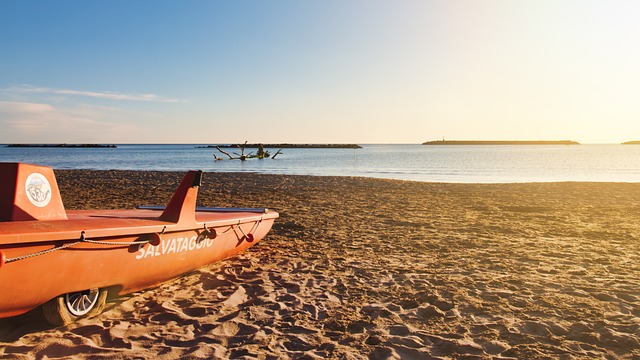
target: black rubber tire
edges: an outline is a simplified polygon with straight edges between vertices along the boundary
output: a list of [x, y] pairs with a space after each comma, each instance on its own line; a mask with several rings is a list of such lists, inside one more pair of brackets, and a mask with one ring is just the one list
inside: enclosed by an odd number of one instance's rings
[[98, 293], [96, 302], [88, 310], [84, 315], [74, 315], [67, 305], [67, 294], [61, 295], [53, 299], [42, 305], [43, 314], [48, 323], [53, 326], [62, 326], [70, 324], [79, 319], [93, 317], [99, 315], [104, 309], [108, 293], [107, 289], [96, 289]]

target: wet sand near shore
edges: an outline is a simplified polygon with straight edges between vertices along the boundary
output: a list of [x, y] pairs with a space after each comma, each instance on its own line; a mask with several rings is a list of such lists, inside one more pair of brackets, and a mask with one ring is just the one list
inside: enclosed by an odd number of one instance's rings
[[[585, 359], [589, 358], [640, 359], [640, 184], [606, 183], [444, 184], [358, 178], [215, 173], [205, 173], [199, 196], [199, 206], [266, 207], [277, 210], [281, 216], [266, 239], [238, 256], [198, 270], [152, 289], [111, 300], [102, 315], [60, 328], [48, 327], [37, 310], [11, 319], [0, 319], [0, 358], [129, 358], [386, 359]], [[64, 170], [56, 172], [66, 209], [132, 208], [138, 205], [165, 205], [182, 177], [183, 173], [115, 171]]]

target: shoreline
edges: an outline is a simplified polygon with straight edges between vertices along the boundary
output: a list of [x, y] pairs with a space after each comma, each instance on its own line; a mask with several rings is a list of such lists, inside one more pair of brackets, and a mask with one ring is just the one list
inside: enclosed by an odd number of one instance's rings
[[[411, 179], [384, 178], [380, 177], [349, 175], [319, 175], [297, 174], [280, 174], [249, 171], [203, 171], [204, 175], [210, 174], [235, 176], [240, 175], [251, 175], [281, 177], [299, 177], [339, 179], [367, 180], [382, 181], [389, 181], [403, 183], [434, 184], [451, 185], [507, 185], [530, 184], [560, 184], [565, 183], [588, 184], [640, 184], [640, 181], [603, 181], [589, 180], [585, 181], [579, 180], [559, 180], [537, 181], [490, 182], [458, 182], [436, 181], [427, 181]], [[175, 170], [141, 170], [119, 169], [54, 169], [55, 173], [62, 172], [78, 171], [81, 172], [94, 172], [155, 173], [170, 173], [184, 175], [187, 170], [183, 171]]]
[[[631, 358], [640, 356], [640, 291], [637, 286], [640, 272], [640, 208], [640, 184], [577, 182], [486, 184], [433, 183], [369, 178], [205, 172], [198, 206], [268, 207], [281, 213], [268, 237], [239, 256], [201, 269], [160, 286], [111, 301], [102, 315], [62, 328], [51, 328], [37, 322], [35, 315], [0, 320], [0, 357], [93, 357], [234, 358], [259, 355], [276, 358], [457, 358], [552, 358], [560, 356], [579, 358]], [[66, 209], [132, 208], [138, 205], [165, 205], [184, 173], [105, 170], [55, 170]]]

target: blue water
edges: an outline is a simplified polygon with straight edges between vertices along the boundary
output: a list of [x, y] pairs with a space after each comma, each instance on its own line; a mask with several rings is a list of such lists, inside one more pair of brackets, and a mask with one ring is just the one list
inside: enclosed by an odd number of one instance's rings
[[[55, 169], [103, 169], [181, 171], [199, 169], [209, 172], [244, 172], [333, 176], [358, 176], [429, 182], [480, 183], [548, 182], [556, 181], [640, 182], [640, 146], [628, 145], [596, 145], [554, 146], [500, 145], [496, 146], [476, 145], [423, 146], [419, 145], [363, 145], [363, 149], [286, 149], [275, 159], [252, 159], [247, 161], [231, 160], [215, 161], [213, 154], [223, 157], [217, 150], [208, 148], [196, 148], [197, 144], [179, 145], [119, 145], [115, 148], [10, 148], [0, 145], [0, 162], [21, 162], [51, 166]], [[268, 149], [273, 153], [278, 149]]]

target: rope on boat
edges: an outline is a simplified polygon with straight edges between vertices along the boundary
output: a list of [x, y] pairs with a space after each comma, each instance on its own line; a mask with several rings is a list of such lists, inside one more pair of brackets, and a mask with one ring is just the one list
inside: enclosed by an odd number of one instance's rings
[[[244, 232], [240, 225], [241, 225], [240, 220], [236, 226], [240, 231], [242, 233], [243, 237], [239, 239], [240, 243], [243, 239], [247, 239], [248, 242], [253, 242], [254, 238], [253, 233], [259, 226], [263, 219], [261, 216], [260, 220], [255, 222], [251, 229], [248, 233], [248, 235]], [[232, 224], [231, 228], [235, 227]]]
[[82, 242], [83, 241], [76, 241], [76, 242], [63, 245], [59, 247], [55, 247], [50, 249], [41, 251], [34, 253], [11, 258], [6, 258], [5, 263], [9, 263], [12, 262], [26, 259], [42, 255], [67, 248], [74, 246]]
[[[220, 233], [221, 234], [225, 234], [237, 228], [240, 230], [244, 237], [248, 236], [244, 233], [244, 232], [240, 226], [242, 224], [241, 221], [238, 221], [238, 224], [233, 225], [233, 224], [229, 226], [226, 230]], [[263, 220], [262, 216], [260, 219], [254, 222], [254, 224], [251, 229], [248, 233], [251, 234], [256, 231], [259, 226]]]
[[[152, 241], [152, 239], [129, 242], [115, 242], [92, 240], [85, 238], [85, 233], [83, 230], [81, 233], [80, 240], [75, 242], [66, 244], [53, 248], [11, 258], [6, 258], [4, 262], [9, 263], [34, 257], [47, 254], [52, 252], [64, 249], [77, 245], [84, 242], [94, 244], [114, 246], [121, 246], [125, 245], [127, 246], [144, 244], [148, 243]], [[161, 233], [164, 233], [166, 227], [164, 227]]]
[[[85, 231], [82, 231], [79, 241], [73, 242], [49, 249], [36, 252], [11, 258], [4, 259], [4, 263], [9, 263], [34, 257], [47, 254], [56, 251], [72, 247], [84, 242], [87, 243], [111, 246], [122, 246], [124, 245], [129, 246], [150, 243], [154, 240], [151, 239], [129, 242], [120, 242], [92, 240], [85, 238]], [[237, 225], [232, 225], [226, 230], [222, 234], [229, 232], [237, 227], [239, 229], [243, 236], [240, 241], [245, 238], [249, 240], [249, 242], [253, 241], [253, 233], [260, 225], [263, 220], [261, 216], [260, 220], [255, 222], [248, 234], [251, 235], [251, 241], [249, 236], [242, 230], [240, 220]], [[166, 229], [166, 225], [160, 233], [156, 234], [163, 235]], [[3, 264], [0, 260], [0, 268]], [[206, 223], [204, 228], [210, 231], [210, 230], [206, 228]]]
[[127, 246], [143, 244], [149, 243], [152, 240], [144, 240], [129, 242], [119, 242], [101, 241], [86, 239], [85, 236], [85, 232], [83, 231], [82, 230], [80, 242], [86, 242], [88, 243], [104, 245], [117, 246], [127, 245]]
[[237, 226], [237, 227], [246, 239], [247, 236], [242, 229], [240, 225], [240, 221]]
[[263, 220], [262, 216], [259, 221], [255, 222], [255, 225], [254, 225], [249, 233], [252, 233], [256, 231]]

